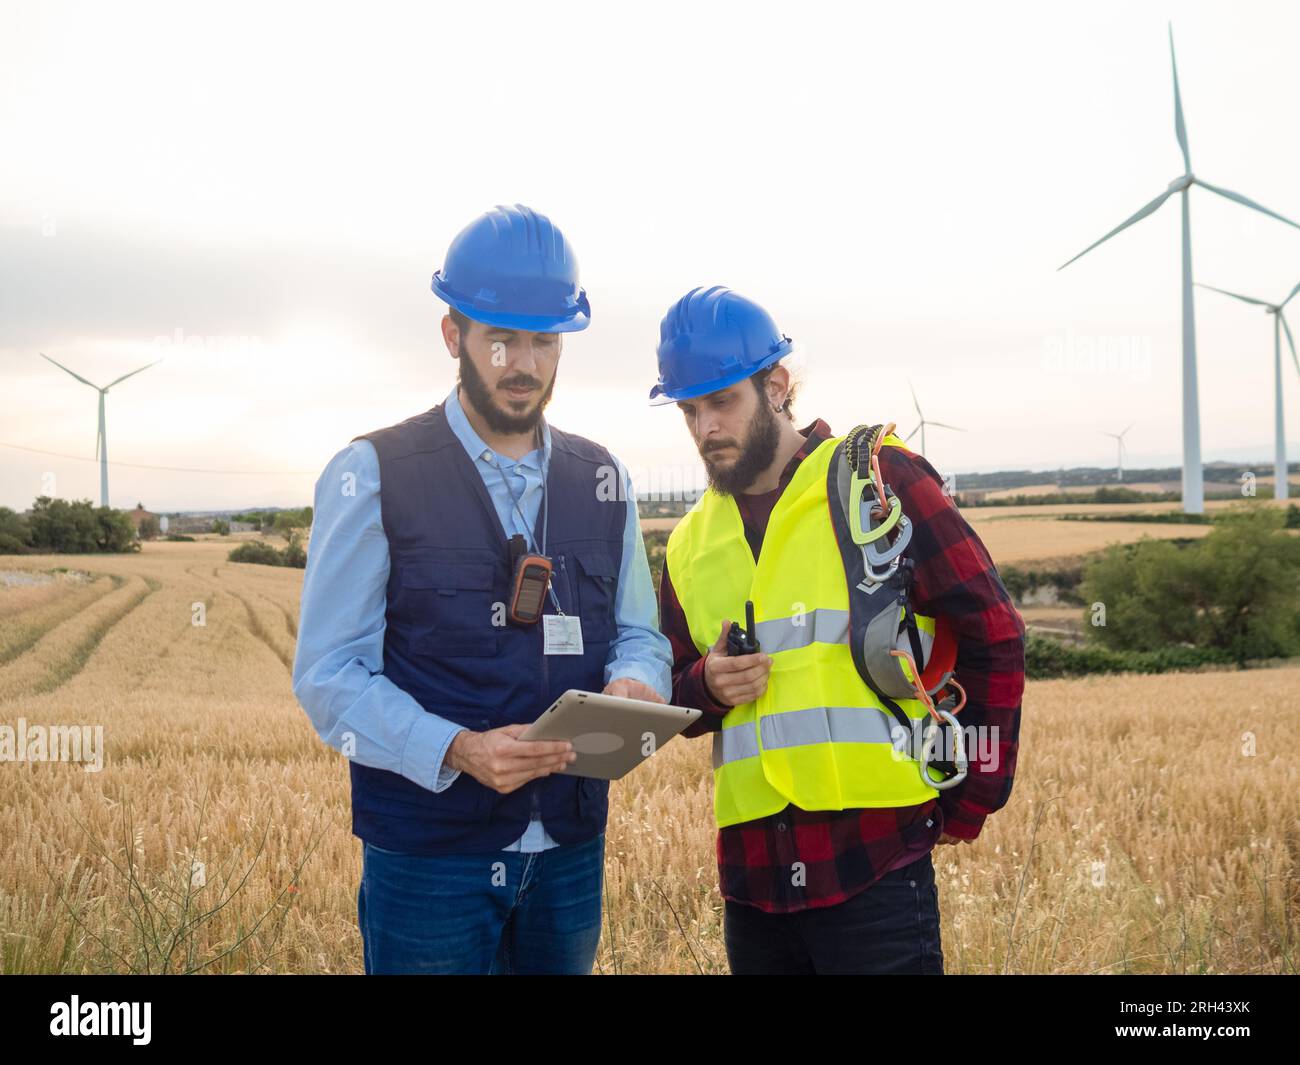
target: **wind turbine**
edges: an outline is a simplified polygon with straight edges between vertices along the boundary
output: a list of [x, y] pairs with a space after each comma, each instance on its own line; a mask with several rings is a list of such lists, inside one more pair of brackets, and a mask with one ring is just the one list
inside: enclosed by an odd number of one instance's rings
[[1122, 474], [1123, 470], [1122, 466], [1123, 450], [1123, 437], [1135, 423], [1131, 423], [1126, 429], [1117, 434], [1103, 431], [1103, 435], [1111, 436], [1117, 440], [1117, 481], [1122, 482]]
[[1194, 184], [1223, 197], [1251, 208], [1299, 229], [1300, 225], [1235, 192], [1215, 186], [1194, 175], [1192, 171], [1178, 82], [1171, 23], [1169, 35], [1174, 91], [1176, 136], [1185, 162], [1184, 173], [1170, 182], [1167, 189], [1124, 222], [1058, 268], [1063, 269], [1118, 233], [1156, 211], [1165, 201], [1176, 193], [1180, 193], [1182, 218], [1181, 234], [1183, 367], [1182, 380], [1183, 459], [1182, 490], [1184, 513], [1204, 513], [1203, 471], [1201, 459], [1190, 236], [1189, 189]]
[[163, 360], [157, 360], [130, 372], [101, 387], [97, 386], [51, 358], [40, 353], [42, 357], [66, 372], [79, 381], [97, 390], [99, 394], [98, 407], [98, 425], [96, 455], [100, 462], [100, 504], [104, 507], [108, 507], [108, 478], [105, 412], [105, 397], [110, 389], [130, 377], [156, 364]]
[[915, 407], [920, 420], [917, 426], [903, 440], [909, 440], [919, 430], [921, 434], [921, 454], [926, 456], [925, 435], [925, 425], [930, 425], [962, 431], [966, 431], [958, 427], [935, 421], [927, 421], [922, 413], [914, 389], [909, 380], [909, 388], [912, 393]]
[[1300, 284], [1296, 285], [1281, 303], [1275, 304], [1198, 283], [1198, 286], [1212, 290], [1244, 302], [1264, 307], [1266, 313], [1274, 315], [1275, 353], [1274, 365], [1275, 393], [1275, 449], [1274, 472], [1275, 478], [1274, 499], [1288, 499], [1288, 469], [1284, 425], [1281, 349], [1280, 345], [1281, 333], [1285, 331], [1296, 368], [1300, 373], [1300, 361], [1297, 357], [1295, 342], [1285, 318], [1283, 307], [1300, 292]]

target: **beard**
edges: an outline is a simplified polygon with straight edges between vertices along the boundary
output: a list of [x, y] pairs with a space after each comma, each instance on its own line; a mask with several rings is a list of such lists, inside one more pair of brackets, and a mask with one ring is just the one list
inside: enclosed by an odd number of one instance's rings
[[524, 413], [505, 412], [494, 403], [494, 390], [510, 386], [525, 385], [540, 389], [542, 381], [529, 375], [520, 373], [504, 377], [497, 383], [496, 389], [489, 387], [469, 356], [463, 336], [459, 342], [458, 379], [470, 404], [494, 432], [505, 434], [516, 434], [530, 431], [536, 428], [550, 399], [558, 370], [553, 375], [536, 407]]
[[734, 495], [744, 491], [774, 460], [780, 439], [779, 424], [776, 415], [761, 396], [758, 406], [749, 423], [745, 440], [739, 447], [740, 455], [734, 465], [726, 469], [717, 468], [710, 462], [709, 452], [701, 451], [701, 456], [705, 464], [709, 487], [723, 495]]

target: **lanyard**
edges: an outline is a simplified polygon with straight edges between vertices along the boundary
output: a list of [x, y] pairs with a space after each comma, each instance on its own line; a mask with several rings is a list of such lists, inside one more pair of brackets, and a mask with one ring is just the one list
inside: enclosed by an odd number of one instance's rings
[[[549, 471], [549, 462], [543, 462], [542, 493], [542, 539], [539, 547], [534, 539], [526, 517], [523, 512], [519, 501], [505, 473], [497, 463], [490, 463], [497, 471], [510, 496], [513, 506], [520, 519], [530, 546], [539, 554], [545, 556], [548, 529], [549, 509], [547, 501], [547, 486]], [[557, 613], [563, 615], [564, 613], [558, 601], [552, 582], [548, 581], [548, 593]]]

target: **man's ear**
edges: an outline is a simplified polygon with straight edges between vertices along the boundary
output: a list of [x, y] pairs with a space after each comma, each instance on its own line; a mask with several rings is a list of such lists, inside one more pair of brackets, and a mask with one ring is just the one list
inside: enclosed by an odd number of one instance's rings
[[778, 364], [772, 371], [766, 383], [766, 391], [770, 406], [779, 410], [783, 405], [789, 393], [791, 381], [790, 371], [784, 366]]
[[448, 313], [440, 322], [442, 335], [450, 356], [454, 359], [459, 359], [460, 329]]

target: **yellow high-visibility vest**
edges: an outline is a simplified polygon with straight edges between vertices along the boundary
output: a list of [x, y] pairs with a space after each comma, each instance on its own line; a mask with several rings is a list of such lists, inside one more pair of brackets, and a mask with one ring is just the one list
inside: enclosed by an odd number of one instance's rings
[[[827, 476], [834, 449], [842, 437], [825, 441], [802, 462], [772, 510], [757, 563], [745, 538], [742, 518], [734, 499], [708, 489], [670, 535], [666, 560], [695, 645], [703, 656], [714, 645], [724, 620], [743, 619], [746, 600], [753, 600], [760, 649], [773, 659], [766, 690], [757, 700], [731, 708], [713, 739], [715, 818], [720, 828], [778, 813], [791, 803], [805, 811], [914, 806], [935, 798], [939, 791], [923, 782], [902, 729], [857, 672], [849, 645], [848, 584], [828, 507]], [[921, 722], [929, 713], [918, 699], [895, 700], [910, 720]], [[928, 656], [935, 629], [933, 617], [915, 615]], [[904, 446], [891, 433], [883, 443]], [[904, 636], [896, 646], [910, 651]]]

